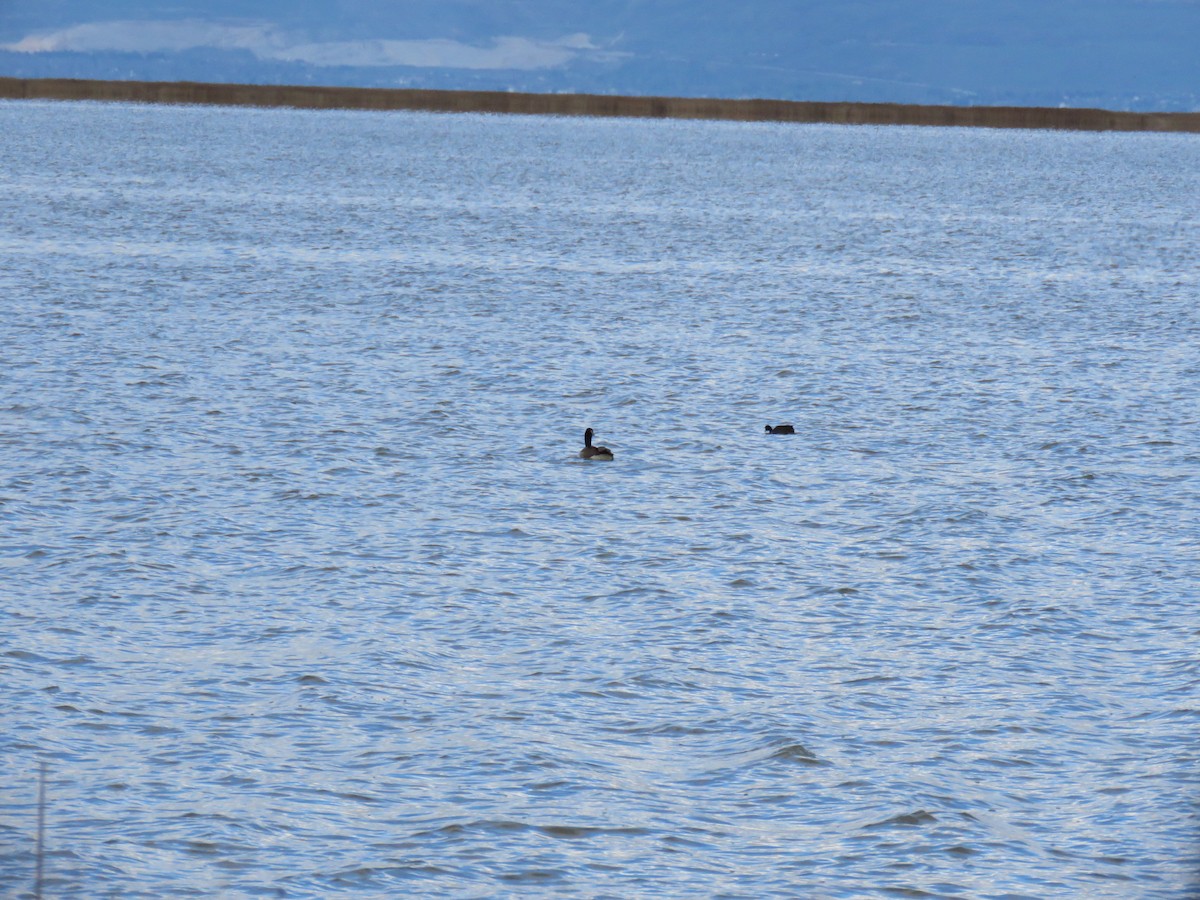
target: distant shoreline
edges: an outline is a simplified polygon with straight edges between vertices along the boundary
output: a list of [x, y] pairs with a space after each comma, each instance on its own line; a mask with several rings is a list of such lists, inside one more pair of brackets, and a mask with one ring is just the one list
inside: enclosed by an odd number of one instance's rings
[[904, 104], [598, 95], [304, 86], [284, 86], [186, 82], [156, 82], [61, 79], [29, 79], [0, 77], [0, 99], [74, 100], [141, 103], [369, 110], [404, 110], [576, 116], [687, 119], [862, 125], [899, 125], [1137, 132], [1175, 132], [1200, 133], [1200, 113], [1126, 112], [1084, 108], [927, 106]]

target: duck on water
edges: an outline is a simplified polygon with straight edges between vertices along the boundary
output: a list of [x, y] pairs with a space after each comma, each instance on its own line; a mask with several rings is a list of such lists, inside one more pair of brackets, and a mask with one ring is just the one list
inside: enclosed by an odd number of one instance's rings
[[603, 460], [611, 461], [613, 458], [613, 454], [611, 450], [603, 446], [595, 446], [591, 443], [594, 432], [590, 427], [585, 430], [584, 437], [584, 446], [579, 455], [582, 459]]
[[790, 424], [782, 424], [774, 426], [769, 424], [764, 427], [767, 434], [796, 434], [794, 427]]

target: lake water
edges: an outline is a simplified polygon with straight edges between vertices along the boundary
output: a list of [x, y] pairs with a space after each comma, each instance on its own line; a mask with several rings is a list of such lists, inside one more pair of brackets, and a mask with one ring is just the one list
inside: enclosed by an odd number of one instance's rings
[[[26, 103], [0, 103], [0, 405], [0, 895], [34, 896], [39, 764], [46, 762], [45, 897], [740, 897], [1186, 898], [1200, 886], [1200, 137]], [[588, 425], [616, 459], [594, 463], [577, 458]], [[783, 422], [798, 433], [769, 437], [763, 425]]]

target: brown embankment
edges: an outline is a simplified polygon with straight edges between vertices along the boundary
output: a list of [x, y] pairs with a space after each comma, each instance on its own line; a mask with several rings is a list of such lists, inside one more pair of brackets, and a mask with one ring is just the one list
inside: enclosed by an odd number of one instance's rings
[[759, 99], [740, 100], [726, 99], [496, 92], [253, 85], [184, 82], [149, 82], [60, 79], [21, 79], [0, 77], [0, 99], [41, 99], [333, 109], [410, 110], [622, 117], [637, 117], [852, 124], [948, 126], [1119, 131], [1200, 132], [1200, 113], [1124, 112], [1081, 108], [932, 106], [838, 102], [806, 102]]

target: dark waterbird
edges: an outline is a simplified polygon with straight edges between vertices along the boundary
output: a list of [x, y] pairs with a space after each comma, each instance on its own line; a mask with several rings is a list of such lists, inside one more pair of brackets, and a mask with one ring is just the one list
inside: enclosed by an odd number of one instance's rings
[[796, 434], [794, 427], [790, 424], [783, 424], [772, 426], [768, 424], [764, 427], [767, 434]]
[[579, 454], [580, 458], [598, 460], [613, 460], [613, 454], [611, 450], [603, 446], [593, 446], [592, 439], [594, 433], [592, 428], [588, 427], [585, 431], [584, 438], [585, 445]]

